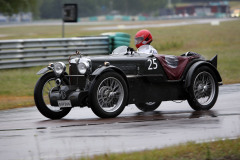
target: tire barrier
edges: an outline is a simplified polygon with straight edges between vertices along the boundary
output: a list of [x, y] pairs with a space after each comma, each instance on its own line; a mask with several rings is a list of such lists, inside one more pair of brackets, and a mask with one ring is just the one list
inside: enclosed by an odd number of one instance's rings
[[111, 52], [116, 48], [120, 46], [128, 46], [130, 45], [131, 37], [129, 34], [121, 32], [109, 32], [101, 34], [103, 35], [107, 36], [106, 35], [110, 37], [111, 44], [110, 48]]

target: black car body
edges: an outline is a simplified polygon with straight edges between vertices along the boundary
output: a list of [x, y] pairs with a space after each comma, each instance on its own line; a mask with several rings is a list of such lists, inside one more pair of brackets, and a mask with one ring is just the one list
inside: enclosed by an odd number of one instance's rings
[[[128, 104], [135, 104], [141, 111], [153, 111], [160, 105], [162, 101], [177, 100], [188, 100], [191, 107], [195, 110], [207, 110], [212, 108], [216, 101], [218, 96], [218, 86], [222, 80], [217, 68], [217, 55], [211, 60], [205, 60], [201, 55], [190, 52], [181, 56], [177, 56], [150, 54], [146, 51], [146, 46], [143, 50], [133, 51], [129, 51], [127, 47], [123, 46], [118, 48], [110, 55], [105, 56], [85, 57], [78, 55], [74, 58], [70, 58], [69, 63], [69, 73], [65, 73], [65, 66], [62, 62], [58, 62], [47, 67], [38, 72], [40, 74], [45, 73], [38, 81], [35, 88], [34, 96], [36, 105], [40, 112], [45, 116], [52, 119], [58, 119], [63, 117], [68, 114], [72, 107], [83, 107], [87, 106], [91, 108], [96, 115], [103, 118], [117, 117]], [[47, 90], [45, 96], [43, 90]]]

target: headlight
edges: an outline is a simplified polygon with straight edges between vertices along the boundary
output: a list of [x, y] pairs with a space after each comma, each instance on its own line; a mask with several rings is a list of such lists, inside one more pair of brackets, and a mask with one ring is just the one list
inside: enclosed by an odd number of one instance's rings
[[66, 69], [66, 65], [62, 62], [56, 62], [54, 65], [54, 71], [57, 76], [59, 76], [63, 73], [64, 73]]
[[89, 68], [90, 67], [90, 63], [88, 62], [91, 60], [87, 59], [81, 58], [83, 59], [80, 59], [78, 64], [77, 65], [78, 70], [80, 74], [85, 74]]

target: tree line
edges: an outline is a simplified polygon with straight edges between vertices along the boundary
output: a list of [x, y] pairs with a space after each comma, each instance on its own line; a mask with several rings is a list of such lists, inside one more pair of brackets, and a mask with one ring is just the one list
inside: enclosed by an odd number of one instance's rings
[[[63, 4], [69, 3], [73, 3], [78, 4], [78, 16], [80, 17], [84, 17], [100, 15], [106, 15], [116, 13], [124, 15], [134, 15], [142, 13], [144, 14], [148, 14], [152, 13], [156, 11], [160, 8], [164, 8], [166, 5], [168, 0], [148, 0], [146, 3], [146, 0], [41, 0], [41, 4], [39, 4], [40, 8], [39, 9], [40, 11], [39, 16], [42, 18], [60, 18], [62, 13], [61, 6], [62, 8]], [[180, 1], [178, 0], [171, 0], [174, 1]]]
[[0, 0], [0, 13], [7, 15], [11, 15], [16, 13], [25, 12], [33, 12], [34, 18], [45, 19], [53, 19], [62, 17], [62, 10], [63, 4], [70, 3], [78, 4], [78, 16], [81, 17], [93, 16], [102, 15], [116, 14], [129, 15], [136, 15], [140, 14], [147, 15], [151, 15], [155, 13], [158, 13], [159, 9], [169, 7], [169, 1], [173, 6], [178, 3], [182, 3], [187, 2], [187, 3], [194, 2], [205, 2], [222, 1], [220, 0], [174, 0], [124, 0]]

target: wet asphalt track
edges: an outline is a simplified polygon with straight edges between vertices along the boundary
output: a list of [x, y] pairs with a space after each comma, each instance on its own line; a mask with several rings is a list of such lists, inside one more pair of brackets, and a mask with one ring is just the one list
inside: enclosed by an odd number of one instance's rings
[[157, 148], [189, 141], [195, 141], [199, 142], [222, 138], [235, 138], [240, 136], [240, 84], [226, 85], [220, 87], [220, 94], [217, 103], [211, 111], [197, 112], [193, 111], [186, 102], [179, 103], [169, 102], [163, 102], [156, 112], [144, 113], [139, 111], [135, 106], [131, 105], [125, 108], [124, 112], [119, 117], [112, 119], [100, 119], [93, 114], [91, 109], [85, 108], [81, 109], [77, 108], [73, 109], [68, 116], [61, 120], [49, 120], [40, 115], [35, 107], [0, 111], [0, 159], [7, 160], [27, 160], [50, 159], [64, 159], [68, 157], [73, 157], [113, 152], [127, 152], [148, 149]]

